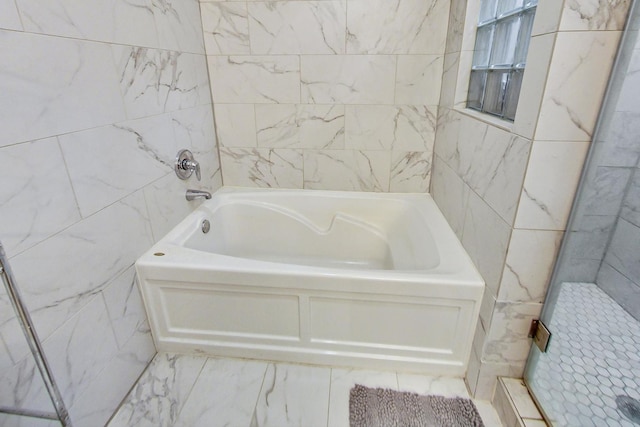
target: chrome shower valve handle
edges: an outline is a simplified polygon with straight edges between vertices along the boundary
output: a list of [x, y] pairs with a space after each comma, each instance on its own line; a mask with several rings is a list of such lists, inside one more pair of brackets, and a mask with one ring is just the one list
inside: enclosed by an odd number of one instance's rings
[[194, 170], [197, 178], [200, 182], [201, 178], [201, 171], [199, 163], [194, 158], [193, 154], [187, 149], [184, 149], [178, 152], [175, 163], [175, 170], [176, 174], [180, 179], [185, 180], [189, 178], [193, 174]]

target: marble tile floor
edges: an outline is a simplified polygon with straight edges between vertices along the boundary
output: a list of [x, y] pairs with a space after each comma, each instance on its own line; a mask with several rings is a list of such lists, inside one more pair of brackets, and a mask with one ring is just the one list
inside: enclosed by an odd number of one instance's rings
[[[348, 402], [350, 389], [357, 383], [372, 387], [382, 387], [427, 394], [469, 397], [464, 381], [458, 378], [432, 377], [422, 375], [289, 364], [250, 360], [231, 359], [160, 353], [153, 360], [109, 423], [107, 427], [205, 427], [222, 426], [255, 427], [261, 426], [348, 427]], [[498, 427], [503, 426], [490, 402], [474, 400], [486, 427]]]
[[539, 355], [529, 383], [554, 426], [577, 426], [586, 427], [615, 426], [630, 427], [637, 426], [619, 410], [617, 400], [621, 395], [636, 400], [640, 400], [640, 323], [636, 320], [594, 283], [562, 283], [556, 305], [549, 325], [552, 335], [548, 351]]

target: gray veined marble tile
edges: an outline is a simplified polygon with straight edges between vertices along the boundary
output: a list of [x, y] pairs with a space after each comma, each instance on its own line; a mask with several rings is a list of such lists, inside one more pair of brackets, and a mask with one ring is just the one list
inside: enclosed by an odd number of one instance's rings
[[236, 425], [241, 426], [249, 426], [263, 382], [268, 364], [266, 362], [223, 359], [211, 359], [207, 360], [194, 386], [192, 391], [181, 412], [176, 423], [176, 427], [207, 427]]
[[615, 111], [609, 121], [610, 124], [606, 133], [599, 132], [599, 138], [597, 142], [602, 153], [599, 163], [603, 166], [620, 167], [631, 167], [635, 166], [640, 158], [640, 145], [637, 141], [637, 135], [640, 135], [640, 112], [619, 111]]
[[293, 105], [279, 104], [277, 105], [256, 105], [255, 110], [257, 146], [268, 148], [300, 148], [323, 149], [337, 149], [344, 148], [345, 142], [345, 107], [341, 105]]
[[636, 168], [633, 177], [627, 190], [627, 193], [624, 200], [621, 213], [621, 217], [640, 228], [640, 169]]
[[0, 168], [3, 172], [3, 183], [0, 187], [0, 234], [5, 250], [10, 257], [42, 241], [57, 232], [69, 226], [80, 219], [79, 212], [63, 158], [56, 138], [47, 139], [0, 148]]
[[247, 6], [247, 2], [202, 2], [200, 6], [201, 8], [205, 46], [207, 55], [235, 55], [250, 54], [249, 28]]
[[123, 348], [132, 336], [137, 333], [147, 333], [150, 331], [145, 310], [135, 276], [135, 268], [132, 266], [113, 280], [102, 292], [109, 317], [119, 348]]
[[429, 192], [432, 164], [433, 153], [428, 151], [426, 152], [411, 152], [393, 151], [391, 155], [390, 187], [389, 192], [418, 192], [427, 193]]
[[0, 0], [0, 29], [21, 30], [23, 29], [19, 14], [14, 0]]
[[462, 243], [471, 258], [486, 282], [487, 287], [492, 289], [494, 296], [497, 292], [509, 242], [511, 227], [483, 200], [475, 192], [470, 192], [469, 201], [465, 215]]
[[560, 24], [560, 31], [599, 30], [623, 30], [625, 23], [628, 9], [631, 3], [631, 0], [569, 0], [565, 3]]
[[428, 151], [433, 151], [436, 128], [437, 107], [419, 106], [352, 105], [346, 107], [346, 147], [351, 149], [364, 150]]
[[303, 151], [296, 149], [279, 149], [257, 148], [250, 149], [236, 148], [222, 148], [220, 151], [222, 168], [225, 179], [225, 185], [274, 188], [302, 188], [303, 180]]
[[42, 3], [35, 0], [18, 0], [26, 31], [106, 42], [152, 47], [158, 47], [158, 36], [154, 19], [154, 13], [151, 7], [151, 0], [105, 0], [88, 3], [69, 0], [55, 0]]
[[157, 355], [125, 400], [120, 408], [108, 425], [110, 427], [170, 427], [174, 426], [181, 410], [188, 398], [206, 360], [206, 358], [162, 353]]
[[400, 55], [398, 59], [397, 71], [395, 89], [395, 102], [398, 104], [421, 105], [438, 105], [440, 99], [441, 85], [443, 78], [443, 73], [444, 55]]
[[136, 193], [83, 220], [17, 256], [12, 259], [12, 266], [26, 303], [30, 311], [40, 338], [44, 340], [55, 330], [72, 317], [115, 277], [131, 266], [140, 255], [152, 245], [152, 237], [142, 192]]
[[438, 155], [434, 155], [431, 183], [431, 192], [435, 201], [459, 239], [461, 240], [464, 224], [464, 218], [469, 197], [470, 189], [462, 180]]
[[251, 50], [253, 54], [345, 54], [346, 2], [342, 1], [304, 1], [302, 2], [252, 2], [248, 3]]
[[86, 217], [172, 171], [175, 148], [172, 124], [169, 116], [165, 115], [93, 129], [86, 131], [60, 136], [60, 143], [82, 215]]
[[330, 378], [331, 372], [330, 368], [279, 364], [272, 364], [268, 366], [262, 387], [251, 423], [251, 427], [270, 426], [305, 426], [312, 427], [326, 426], [329, 403]]
[[119, 78], [119, 84], [128, 118], [133, 119], [210, 103], [209, 86], [206, 61], [203, 55], [153, 49], [112, 45], [112, 49], [115, 60]]
[[257, 147], [255, 109], [253, 104], [215, 104], [214, 107], [217, 133], [219, 138], [220, 146], [225, 147]]
[[396, 57], [391, 55], [302, 55], [301, 60], [302, 103], [329, 104], [338, 103], [351, 104], [394, 104]]
[[311, 189], [384, 192], [388, 191], [390, 174], [390, 151], [326, 150], [304, 150], [304, 189]]
[[[121, 97], [118, 87], [118, 75], [107, 45], [63, 38], [0, 30], [0, 43], [3, 47], [3, 66], [0, 72], [0, 91], [3, 95], [0, 101], [0, 146], [17, 143], [121, 121], [125, 118]], [[48, 64], [44, 68], [37, 64]]]
[[74, 426], [85, 427], [103, 426], [109, 420], [132, 387], [136, 382], [156, 353], [150, 331], [135, 333], [121, 348], [117, 354], [104, 364], [104, 369], [97, 375], [93, 381], [85, 386], [81, 395], [75, 400], [73, 405], [69, 408], [73, 418]]
[[640, 240], [640, 227], [634, 225], [621, 218], [617, 224], [613, 237], [604, 260], [618, 271], [628, 278], [636, 278], [640, 277], [640, 252], [638, 249], [638, 243]]
[[620, 210], [628, 183], [632, 173], [632, 169], [627, 168], [609, 167], [597, 167], [594, 176], [588, 182], [587, 187], [583, 190], [581, 202], [584, 204], [584, 211], [590, 215], [617, 215]]
[[288, 55], [273, 55], [271, 56], [212, 56], [208, 57], [212, 96], [215, 103], [300, 103], [300, 60], [298, 56]]
[[354, 54], [443, 54], [445, 49], [446, 35], [446, 25], [441, 24], [448, 21], [449, 1], [439, 0], [414, 0], [398, 1], [376, 0], [349, 0], [349, 10], [347, 22], [347, 53]]
[[204, 54], [204, 46], [199, 1], [197, 0], [150, 0], [152, 10], [155, 18], [156, 26], [158, 31], [159, 47], [163, 49], [200, 54]]
[[112, 358], [118, 353], [118, 348], [104, 301], [100, 295], [96, 295], [74, 316], [43, 342], [43, 347], [66, 406], [72, 407], [83, 392], [99, 375]]

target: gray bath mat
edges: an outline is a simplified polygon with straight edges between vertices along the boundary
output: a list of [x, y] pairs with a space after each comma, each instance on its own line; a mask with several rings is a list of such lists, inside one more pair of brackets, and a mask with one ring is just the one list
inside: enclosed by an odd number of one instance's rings
[[448, 398], [440, 396], [425, 396], [414, 393], [393, 391], [389, 389], [375, 388], [368, 388], [357, 384], [350, 392], [349, 405], [349, 418], [351, 427], [484, 427], [482, 420], [474, 404], [470, 399], [460, 398]]

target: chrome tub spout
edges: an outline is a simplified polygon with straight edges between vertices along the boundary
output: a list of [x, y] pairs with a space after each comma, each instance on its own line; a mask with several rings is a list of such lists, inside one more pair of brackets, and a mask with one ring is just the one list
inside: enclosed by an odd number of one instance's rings
[[211, 193], [207, 191], [201, 190], [199, 190], [187, 189], [186, 194], [186, 200], [188, 201], [192, 201], [199, 198], [211, 199]]

